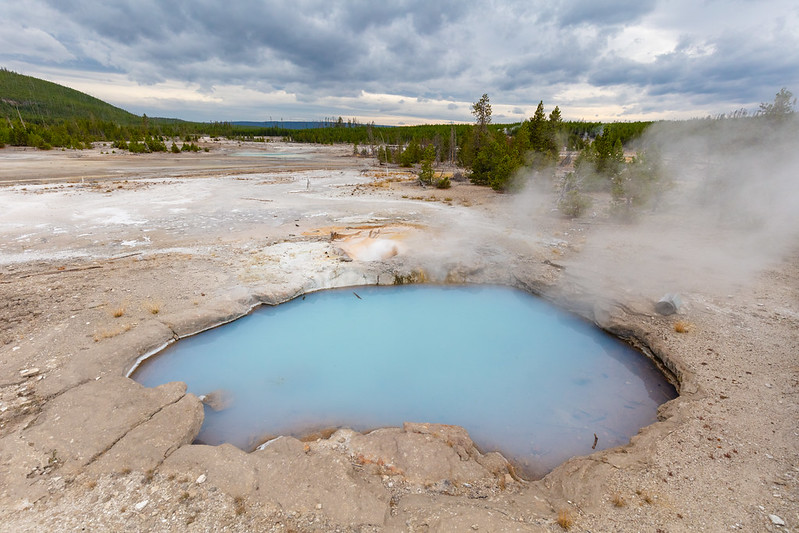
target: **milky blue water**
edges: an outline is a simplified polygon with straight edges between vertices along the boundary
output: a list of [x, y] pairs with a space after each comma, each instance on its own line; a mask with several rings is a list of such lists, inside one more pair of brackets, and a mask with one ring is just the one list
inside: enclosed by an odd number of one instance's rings
[[516, 289], [488, 286], [420, 286], [368, 287], [312, 293], [276, 307], [264, 307], [227, 325], [181, 340], [144, 363], [132, 377], [149, 387], [172, 381], [186, 381], [189, 391], [199, 395], [222, 389], [232, 396], [231, 408], [216, 412], [206, 407], [206, 419], [197, 440], [207, 444], [231, 443], [249, 451], [270, 436], [306, 434], [329, 427], [349, 427], [361, 431], [384, 426], [400, 426], [406, 421], [463, 425], [482, 451], [501, 451], [530, 476], [542, 475], [571, 456], [591, 453], [596, 432], [599, 450], [625, 443], [642, 427], [656, 421], [656, 407], [677, 394], [646, 357], [585, 321], [561, 311], [541, 299]]

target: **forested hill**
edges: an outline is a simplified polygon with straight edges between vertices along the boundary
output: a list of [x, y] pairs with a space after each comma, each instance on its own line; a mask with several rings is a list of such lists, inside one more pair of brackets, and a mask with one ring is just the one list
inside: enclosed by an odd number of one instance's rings
[[81, 118], [112, 122], [121, 125], [129, 125], [141, 123], [140, 117], [81, 92], [55, 83], [20, 74], [4, 69], [0, 69], [0, 115], [10, 120], [19, 119], [40, 124], [52, 124], [60, 121]]
[[82, 149], [91, 147], [92, 142], [115, 142], [120, 148], [127, 147], [128, 141], [144, 142], [149, 152], [164, 149], [162, 139], [180, 137], [188, 143], [203, 134], [215, 136], [234, 136], [233, 126], [229, 123], [196, 123], [175, 119], [138, 116], [81, 92], [51, 82], [12, 72], [0, 67], [0, 148], [8, 144], [15, 146], [31, 146], [43, 149], [56, 147]]

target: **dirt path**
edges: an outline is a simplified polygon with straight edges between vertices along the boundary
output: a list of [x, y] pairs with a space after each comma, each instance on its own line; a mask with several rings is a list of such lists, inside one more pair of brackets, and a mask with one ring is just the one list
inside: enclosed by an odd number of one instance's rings
[[[706, 274], [641, 237], [640, 228], [614, 225], [601, 214], [569, 222], [552, 213], [549, 193], [503, 195], [458, 182], [449, 191], [422, 190], [398, 170], [386, 171], [349, 155], [349, 149], [270, 144], [265, 150], [295, 156], [258, 156], [262, 146], [227, 143], [206, 154], [124, 156], [117, 154], [0, 150], [0, 218], [0, 531], [134, 530], [179, 531], [561, 531], [570, 520], [574, 531], [790, 531], [799, 525], [799, 254], [794, 252], [747, 277], [722, 281], [722, 272]], [[303, 442], [285, 437], [250, 455], [231, 447], [190, 446], [202, 420], [202, 403], [178, 384], [146, 390], [123, 376], [138, 358], [177, 338], [239, 316], [258, 303], [279, 303], [303, 292], [329, 287], [422, 280], [505, 283], [539, 293], [638, 343], [679, 379], [681, 397], [661, 407], [661, 421], [642, 430], [629, 445], [570, 460], [538, 482], [521, 481], [499, 455], [480, 453], [460, 428], [414, 425], [362, 435], [344, 430]], [[653, 302], [668, 291], [680, 291], [684, 304], [676, 316], [656, 315]], [[670, 214], [653, 214], [668, 228]], [[656, 278], [636, 275], [659, 270]]]

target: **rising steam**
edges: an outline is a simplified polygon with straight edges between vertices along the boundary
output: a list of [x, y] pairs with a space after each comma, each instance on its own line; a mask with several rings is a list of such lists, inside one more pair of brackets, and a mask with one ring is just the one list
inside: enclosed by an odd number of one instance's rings
[[671, 182], [671, 188], [642, 211], [633, 224], [612, 224], [595, 228], [585, 247], [569, 270], [588, 285], [603, 291], [631, 291], [654, 298], [665, 292], [692, 292], [713, 288], [730, 294], [748, 285], [753, 276], [795, 252], [799, 243], [799, 152], [795, 148], [799, 122], [792, 116], [782, 122], [765, 118], [700, 120], [677, 123], [659, 123], [652, 126], [643, 140], [643, 146], [657, 147], [663, 157], [666, 179]]

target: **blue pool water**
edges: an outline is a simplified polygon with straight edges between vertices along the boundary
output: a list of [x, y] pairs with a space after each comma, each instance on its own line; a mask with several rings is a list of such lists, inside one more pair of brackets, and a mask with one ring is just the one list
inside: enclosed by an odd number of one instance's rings
[[316, 292], [275, 307], [264, 307], [227, 325], [181, 340], [143, 363], [132, 377], [148, 386], [183, 380], [197, 396], [222, 389], [233, 399], [230, 408], [216, 412], [206, 406], [206, 419], [197, 440], [207, 444], [229, 443], [250, 450], [272, 435], [305, 435], [324, 428], [349, 427], [358, 430], [400, 425], [406, 421], [463, 425], [482, 451], [501, 451], [531, 477], [543, 474], [571, 456], [591, 453], [596, 432], [599, 450], [625, 443], [642, 427], [655, 421], [657, 407], [677, 394], [646, 357], [590, 324], [524, 292], [504, 287], [485, 286], [449, 287], [418, 285], [393, 287], [366, 287]]

